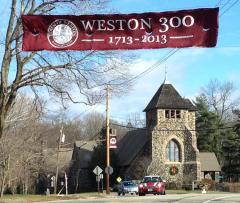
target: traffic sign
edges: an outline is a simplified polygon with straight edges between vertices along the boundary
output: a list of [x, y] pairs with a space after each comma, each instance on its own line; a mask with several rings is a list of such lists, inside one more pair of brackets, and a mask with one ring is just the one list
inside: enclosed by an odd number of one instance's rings
[[93, 171], [93, 173], [97, 174], [95, 175], [100, 175], [101, 174], [103, 170], [98, 166], [97, 165]]
[[110, 166], [109, 166], [105, 168], [105, 173], [111, 175], [113, 172], [113, 168]]
[[116, 179], [119, 184], [122, 180], [121, 177], [119, 177]]

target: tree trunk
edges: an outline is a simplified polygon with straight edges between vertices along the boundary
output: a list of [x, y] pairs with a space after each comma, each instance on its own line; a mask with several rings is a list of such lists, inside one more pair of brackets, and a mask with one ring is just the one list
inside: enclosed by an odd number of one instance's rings
[[4, 110], [4, 106], [3, 102], [4, 102], [2, 98], [0, 100], [1, 101], [0, 104], [0, 140], [2, 138], [3, 134], [4, 126], [5, 122], [5, 118], [4, 113], [5, 115]]
[[3, 197], [5, 186], [5, 181], [6, 177], [5, 174], [5, 170], [3, 170], [3, 173], [1, 185], [1, 192], [0, 197]]
[[9, 155], [7, 159], [5, 159], [5, 160], [3, 164], [4, 164], [2, 168], [3, 168], [3, 171], [1, 185], [1, 190], [0, 194], [1, 192], [0, 196], [3, 197], [5, 188], [6, 185], [5, 185], [7, 174], [9, 170], [9, 167], [10, 157]]

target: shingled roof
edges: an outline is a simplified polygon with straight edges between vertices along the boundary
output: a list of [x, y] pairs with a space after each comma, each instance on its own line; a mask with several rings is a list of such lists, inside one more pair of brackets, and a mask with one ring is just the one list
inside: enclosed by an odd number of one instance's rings
[[75, 144], [75, 151], [77, 154], [78, 163], [81, 169], [90, 167], [89, 166], [94, 149], [97, 145], [97, 142], [95, 141], [76, 141]]
[[131, 163], [141, 150], [147, 142], [148, 140], [146, 129], [137, 129], [127, 132], [127, 133], [121, 140], [118, 144], [117, 152], [119, 159], [119, 165], [122, 166], [127, 166], [131, 164]]
[[153, 109], [185, 109], [194, 111], [198, 110], [196, 108], [189, 99], [186, 99], [182, 98], [175, 88], [170, 84], [166, 83], [163, 83], [153, 97], [147, 106], [144, 110], [145, 112], [149, 111]]
[[199, 155], [201, 166], [201, 171], [221, 171], [221, 168], [215, 155], [215, 153], [211, 152], [200, 152]]

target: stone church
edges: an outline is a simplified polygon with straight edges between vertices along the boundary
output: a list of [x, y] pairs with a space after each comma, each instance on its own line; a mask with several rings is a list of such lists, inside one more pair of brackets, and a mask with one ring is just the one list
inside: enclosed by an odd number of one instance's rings
[[183, 98], [180, 95], [173, 86], [173, 85], [168, 82], [164, 81], [144, 110], [146, 113], [146, 128], [142, 129], [130, 130], [124, 138], [119, 142], [118, 152], [122, 173], [136, 179], [141, 179], [144, 175], [157, 174], [159, 175], [169, 183], [173, 182], [181, 184], [193, 181], [200, 180], [201, 172], [199, 153], [197, 146], [195, 126], [195, 116], [196, 108], [189, 99]]
[[[146, 127], [137, 129], [129, 127], [127, 133], [119, 140], [117, 149], [114, 149], [118, 157], [118, 168], [114, 169], [115, 175], [120, 176], [124, 179], [131, 178], [129, 179], [141, 180], [146, 175], [159, 175], [166, 180], [168, 184], [173, 184], [180, 187], [184, 184], [191, 184], [193, 181], [200, 180], [207, 175], [211, 174], [213, 181], [215, 178], [215, 174], [220, 172], [221, 169], [214, 153], [208, 152], [199, 152], [197, 148], [197, 144], [195, 126], [195, 118], [196, 108], [189, 99], [182, 98], [173, 85], [168, 82], [164, 81], [144, 110], [146, 113]], [[74, 192], [87, 191], [87, 186], [89, 183], [89, 178], [94, 175], [89, 166], [94, 149], [97, 145], [96, 141], [76, 141], [74, 146], [69, 177], [69, 181], [74, 188]]]

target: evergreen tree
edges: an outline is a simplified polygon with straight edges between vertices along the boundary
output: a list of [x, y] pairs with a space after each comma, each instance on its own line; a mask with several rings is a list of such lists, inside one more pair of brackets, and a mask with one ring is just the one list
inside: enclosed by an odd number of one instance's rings
[[[237, 123], [233, 127], [228, 125], [227, 120], [223, 121], [216, 112], [212, 111], [210, 107], [207, 102], [206, 96], [203, 94], [196, 98], [195, 104], [198, 110], [196, 114], [196, 123], [197, 135], [198, 149], [201, 151], [206, 151], [215, 153], [222, 168], [223, 173], [226, 181], [239, 181], [240, 175], [240, 123], [239, 118]], [[240, 113], [239, 116], [240, 119]]]
[[226, 140], [224, 140], [223, 145], [223, 154], [225, 159], [224, 164], [222, 168], [223, 171], [225, 176], [225, 180], [226, 180], [229, 182], [238, 182], [240, 178], [240, 138], [238, 135], [234, 134], [233, 135], [231, 139], [230, 137]]
[[223, 123], [220, 120], [219, 116], [215, 113], [211, 111], [206, 101], [206, 96], [202, 95], [198, 97], [197, 96], [195, 104], [198, 110], [196, 114], [196, 120], [197, 138], [198, 148], [201, 152], [202, 151], [214, 152], [217, 156], [219, 159], [221, 156], [221, 141], [224, 136], [224, 132], [220, 129], [224, 127]]
[[222, 169], [225, 175], [225, 179], [230, 182], [238, 182], [240, 179], [240, 112], [239, 110], [235, 110], [233, 113], [238, 116], [238, 119], [234, 126], [233, 131], [235, 131], [228, 134], [228, 139], [225, 139], [223, 142], [223, 149], [225, 161], [224, 160], [224, 165]]

